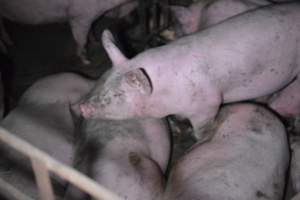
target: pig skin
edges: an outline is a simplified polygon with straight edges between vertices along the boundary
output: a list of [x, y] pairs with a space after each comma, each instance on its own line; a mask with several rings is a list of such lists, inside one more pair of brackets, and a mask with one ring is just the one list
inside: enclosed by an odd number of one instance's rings
[[[33, 25], [50, 23], [57, 22], [67, 22], [70, 24], [73, 36], [77, 44], [77, 54], [81, 59], [84, 64], [89, 64], [90, 62], [86, 57], [86, 50], [87, 36], [92, 23], [95, 19], [104, 14], [108, 11], [123, 4], [127, 3], [134, 0], [112, 0], [108, 1], [102, 0], [55, 0], [0, 0], [0, 16], [4, 17], [12, 21], [18, 22], [20, 23]], [[126, 12], [122, 10], [122, 14]]]
[[[139, 200], [141, 199], [146, 200], [159, 199], [162, 195], [165, 185], [164, 175], [169, 161], [170, 151], [170, 136], [169, 131], [164, 120], [150, 118], [146, 118], [138, 120], [119, 120], [87, 119], [82, 120], [78, 102], [71, 107], [71, 112], [74, 117], [74, 123], [77, 128], [75, 163], [75, 168], [88, 175], [102, 185], [116, 193], [122, 199]], [[83, 199], [83, 194], [71, 186], [68, 189], [65, 199]], [[106, 72], [98, 81], [105, 80], [110, 73]]]
[[[113, 191], [122, 199], [141, 200], [150, 200], [159, 199], [162, 195], [165, 182], [164, 175], [169, 159], [170, 151], [170, 143], [169, 134], [163, 121], [155, 119], [131, 120], [116, 121], [96, 119], [84, 120], [80, 129], [75, 160], [75, 168], [86, 174], [105, 187]], [[65, 199], [83, 199], [83, 194], [71, 186], [67, 191]]]
[[300, 192], [300, 140], [299, 136], [291, 136], [291, 151], [292, 149], [291, 164], [290, 175], [292, 183], [292, 187], [295, 192], [298, 193]]
[[289, 119], [290, 118], [294, 118], [300, 115], [300, 80], [296, 79], [279, 93], [274, 95], [269, 101], [268, 103], [271, 108], [277, 112], [282, 116]]
[[300, 67], [300, 24], [295, 22], [300, 21], [300, 3], [295, 3], [266, 6], [231, 18], [217, 25], [192, 35], [184, 37], [161, 47], [150, 49], [139, 54], [131, 59], [127, 59], [115, 45], [113, 38], [108, 30], [103, 33], [103, 44], [114, 65], [106, 80], [99, 81], [80, 105], [83, 116], [88, 118], [124, 119], [150, 117], [161, 118], [172, 114], [187, 118], [191, 121], [196, 138], [200, 141], [204, 141], [212, 137], [203, 130], [205, 125], [212, 122], [216, 115], [221, 104], [257, 98], [274, 93], [287, 85], [293, 80], [298, 78]]
[[209, 200], [256, 200], [265, 199], [280, 200], [282, 199], [285, 182], [285, 174], [287, 170], [289, 162], [289, 152], [287, 138], [284, 126], [274, 114], [262, 107], [249, 104], [235, 104], [222, 107], [220, 113], [217, 119], [211, 130], [214, 132], [214, 137], [210, 142], [203, 144], [195, 144], [186, 154], [182, 159], [178, 161], [172, 169], [170, 175], [163, 200], [194, 200], [198, 199]]
[[292, 200], [300, 200], [300, 194], [298, 194], [291, 199]]
[[267, 5], [272, 2], [265, 0], [201, 0], [192, 4], [188, 7], [178, 6], [172, 6], [171, 9], [177, 20], [179, 24], [175, 28], [175, 36], [179, 37], [199, 31], [225, 20], [231, 17], [247, 11], [258, 7]]

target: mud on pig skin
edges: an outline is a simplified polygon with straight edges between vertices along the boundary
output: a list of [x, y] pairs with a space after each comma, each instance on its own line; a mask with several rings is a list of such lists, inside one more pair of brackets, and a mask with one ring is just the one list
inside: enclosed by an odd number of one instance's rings
[[175, 28], [175, 35], [178, 37], [196, 32], [218, 23], [227, 19], [231, 17], [247, 11], [253, 9], [270, 4], [272, 2], [265, 0], [201, 0], [192, 4], [188, 7], [178, 6], [171, 6], [171, 9], [177, 20], [179, 24]]
[[[21, 23], [33, 25], [50, 23], [57, 22], [67, 22], [70, 24], [73, 36], [77, 44], [77, 53], [80, 57], [84, 64], [89, 64], [89, 60], [87, 60], [86, 55], [86, 51], [85, 46], [87, 42], [87, 36], [92, 23], [95, 19], [104, 14], [108, 11], [114, 8], [122, 5], [129, 2], [133, 2], [133, 0], [112, 0], [108, 1], [102, 0], [52, 0], [0, 0], [0, 16], [4, 17], [10, 20]], [[125, 14], [124, 9], [121, 12]]]
[[[113, 191], [122, 199], [139, 200], [151, 200], [158, 199], [163, 191], [165, 181], [163, 173], [165, 172], [169, 159], [170, 149], [170, 140], [168, 130], [163, 120], [149, 118], [141, 120], [115, 120], [89, 119], [83, 121], [79, 129], [79, 133], [75, 162], [75, 168], [90, 176], [100, 184]], [[67, 191], [66, 199], [83, 199], [82, 194], [72, 186]], [[78, 107], [74, 106], [73, 111], [78, 114]]]
[[223, 199], [238, 200], [255, 200], [264, 199], [281, 200], [283, 193], [285, 182], [285, 174], [287, 170], [289, 161], [289, 152], [287, 139], [285, 128], [279, 119], [269, 111], [260, 106], [248, 104], [233, 104], [222, 107], [219, 114], [211, 130], [215, 134], [211, 141], [203, 144], [195, 144], [182, 159], [177, 162], [170, 172], [170, 176], [168, 181], [164, 199], [167, 200], [192, 200], [196, 199], [215, 200]]
[[[40, 79], [29, 88], [25, 92], [21, 98], [16, 108], [9, 112], [7, 116], [1, 121], [0, 125], [14, 134], [49, 154], [54, 158], [62, 162], [67, 165], [72, 166], [74, 154], [73, 141], [73, 135], [74, 129], [72, 117], [69, 111], [69, 104], [77, 101], [90, 90], [93, 83], [80, 76], [73, 73], [60, 73], [62, 74], [53, 75]], [[22, 156], [6, 148], [3, 149], [3, 144], [0, 149], [4, 151], [5, 155], [13, 162], [17, 164], [17, 168], [11, 168], [8, 172], [10, 173], [1, 173], [1, 177], [15, 185], [30, 192], [28, 194], [34, 195], [35, 186], [30, 184], [30, 180], [27, 180], [28, 176], [24, 176], [24, 170], [19, 171], [18, 169], [28, 169], [27, 160]]]
[[251, 99], [271, 94], [284, 87], [299, 75], [300, 67], [300, 24], [295, 22], [300, 21], [300, 3], [291, 3], [290, 4], [274, 5], [257, 9], [229, 19], [219, 24], [192, 35], [184, 37], [161, 47], [151, 49], [143, 52], [131, 59], [127, 59], [115, 45], [111, 34], [107, 30], [103, 34], [103, 44], [113, 63], [113, 68], [105, 80], [101, 80], [91, 91], [88, 98], [80, 105], [83, 115], [87, 118], [126, 119], [133, 118], [153, 117], [160, 118], [172, 114], [187, 118], [191, 121], [195, 135], [198, 139], [204, 141], [211, 137], [203, 132], [203, 127], [214, 119], [221, 104]]

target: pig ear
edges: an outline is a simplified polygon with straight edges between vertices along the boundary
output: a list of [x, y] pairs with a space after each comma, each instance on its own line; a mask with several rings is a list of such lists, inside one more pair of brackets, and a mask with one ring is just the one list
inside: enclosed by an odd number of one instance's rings
[[127, 60], [127, 59], [120, 50], [115, 44], [115, 41], [112, 34], [109, 30], [104, 30], [102, 34], [102, 40], [103, 46], [107, 53], [113, 64], [113, 66], [117, 66], [117, 65], [121, 64]]
[[125, 75], [125, 79], [128, 84], [132, 87], [139, 90], [142, 94], [151, 95], [153, 88], [151, 81], [147, 73], [144, 69], [140, 68], [135, 70], [127, 72]]

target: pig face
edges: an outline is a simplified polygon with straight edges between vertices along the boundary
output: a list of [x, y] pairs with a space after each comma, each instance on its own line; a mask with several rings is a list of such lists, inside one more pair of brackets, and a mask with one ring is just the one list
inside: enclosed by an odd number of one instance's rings
[[103, 117], [107, 119], [124, 119], [133, 118], [142, 115], [144, 109], [146, 105], [144, 100], [151, 94], [151, 86], [149, 81], [147, 77], [144, 73], [144, 69], [135, 69], [135, 70], [126, 72], [123, 74], [114, 71], [110, 72], [110, 76], [108, 76], [106, 80], [99, 80], [95, 87], [91, 92], [86, 101], [80, 104], [80, 109], [82, 113], [85, 118], [101, 118]]
[[143, 68], [129, 68], [123, 66], [128, 66], [127, 60], [114, 44], [113, 42], [113, 38], [110, 32], [104, 30], [103, 37], [103, 44], [109, 55], [112, 60], [113, 68], [104, 75], [101, 79], [99, 79], [95, 86], [85, 100], [79, 104], [80, 110], [82, 114], [85, 118], [95, 118], [116, 119], [120, 120], [133, 118], [142, 115], [144, 110], [147, 106], [145, 100], [152, 94], [152, 87], [151, 82]]

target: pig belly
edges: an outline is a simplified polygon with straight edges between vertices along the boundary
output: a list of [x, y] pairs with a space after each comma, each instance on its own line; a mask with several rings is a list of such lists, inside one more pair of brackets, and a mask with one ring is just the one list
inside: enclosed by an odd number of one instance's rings
[[224, 199], [237, 200], [251, 200], [268, 199], [277, 200], [281, 199], [283, 193], [285, 178], [285, 174], [288, 166], [289, 154], [287, 139], [283, 124], [272, 114], [264, 108], [252, 105], [242, 104], [235, 104], [221, 109], [220, 113], [211, 131], [215, 132], [214, 138], [209, 142], [202, 144], [196, 144], [172, 169], [168, 183], [164, 200], [170, 199], [177, 200], [195, 199], [216, 200]]
[[27, 24], [38, 24], [65, 21], [67, 20], [68, 11], [68, 7], [70, 2], [66, 0], [58, 1], [60, 0], [52, 0], [48, 1], [44, 0], [8, 0], [10, 1], [4, 0], [0, 0], [0, 15], [14, 21]]

